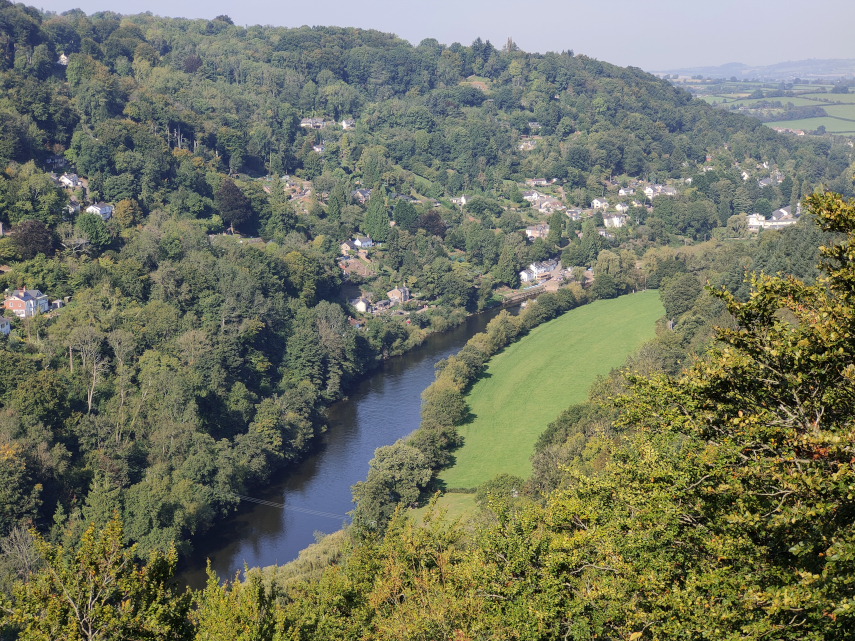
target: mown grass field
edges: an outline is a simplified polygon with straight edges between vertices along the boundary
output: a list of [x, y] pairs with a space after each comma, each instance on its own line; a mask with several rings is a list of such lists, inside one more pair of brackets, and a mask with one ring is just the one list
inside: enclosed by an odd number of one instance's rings
[[502, 471], [526, 478], [532, 469], [529, 460], [538, 437], [563, 409], [586, 398], [588, 390], [596, 377], [622, 365], [629, 354], [654, 336], [655, 321], [664, 314], [657, 290], [592, 303], [574, 310], [535, 329], [527, 336], [491, 359], [485, 374], [470, 390], [466, 400], [474, 419], [459, 429], [466, 442], [455, 454], [456, 464], [439, 476], [448, 487], [475, 487]]

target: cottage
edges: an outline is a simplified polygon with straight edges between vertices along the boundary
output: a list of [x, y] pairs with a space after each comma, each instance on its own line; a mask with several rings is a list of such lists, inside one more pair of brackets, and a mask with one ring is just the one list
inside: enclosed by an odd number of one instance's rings
[[64, 53], [60, 55], [58, 61], [57, 59], [57, 64], [61, 65], [62, 66], [67, 66], [69, 62], [69, 59]]
[[361, 189], [350, 192], [352, 198], [362, 204], [366, 203], [370, 197], [372, 190], [370, 189]]
[[320, 129], [324, 128], [325, 124], [323, 118], [303, 118], [300, 123], [301, 127], [313, 129]]
[[360, 297], [349, 301], [352, 306], [360, 313], [367, 313], [371, 311], [371, 303], [366, 297]]
[[11, 323], [10, 319], [4, 317], [0, 317], [0, 332], [4, 335], [8, 336], [11, 331]]
[[623, 213], [627, 211], [628, 211], [629, 207], [626, 203], [620, 203], [615, 206], [615, 209], [619, 212]]
[[595, 198], [592, 202], [592, 207], [595, 209], [607, 209], [609, 205], [608, 201], [604, 198]]
[[604, 224], [606, 228], [618, 228], [623, 227], [626, 223], [626, 216], [619, 214], [612, 214], [603, 216]]
[[321, 144], [322, 145], [313, 145], [313, 151], [320, 154], [324, 152], [325, 148], [325, 145]]
[[770, 219], [767, 220], [764, 216], [758, 213], [754, 213], [746, 216], [746, 221], [749, 231], [753, 232], [757, 232], [762, 229], [780, 229], [797, 223], [797, 219], [790, 214], [790, 207], [786, 207], [775, 211]]
[[546, 276], [556, 268], [558, 264], [556, 260], [552, 259], [540, 262], [535, 262], [529, 265], [529, 270], [538, 278], [542, 278]]
[[566, 211], [567, 216], [573, 221], [577, 221], [581, 220], [582, 216], [582, 210], [577, 208], [571, 208]]
[[43, 294], [38, 290], [34, 289], [15, 289], [11, 294], [7, 294], [4, 303], [4, 308], [12, 310], [15, 315], [21, 318], [33, 317], [38, 314], [47, 312], [49, 308], [49, 303], [47, 295]]
[[527, 227], [525, 231], [527, 237], [531, 239], [542, 238], [546, 238], [549, 233], [549, 225], [544, 223], [540, 223], [533, 226]]
[[529, 129], [540, 129], [543, 127], [536, 121], [529, 121], [528, 124]]
[[396, 302], [407, 302], [410, 298], [410, 291], [406, 286], [402, 285], [387, 292], [387, 296], [391, 301]]
[[566, 208], [561, 202], [556, 199], [549, 197], [542, 197], [533, 203], [541, 213], [551, 214], [555, 211], [562, 210]]
[[50, 165], [56, 168], [63, 167], [68, 163], [65, 157], [61, 155], [52, 155], [46, 159], [46, 164]]
[[660, 191], [660, 195], [663, 195], [673, 197], [677, 195], [677, 191], [676, 188], [668, 186], [663, 186]]
[[525, 269], [519, 273], [520, 281], [523, 283], [527, 283], [535, 281], [536, 277], [534, 273], [529, 269]]
[[59, 182], [64, 186], [70, 188], [75, 188], [81, 185], [81, 183], [77, 174], [64, 173], [59, 179]]
[[539, 199], [542, 196], [537, 191], [531, 190], [533, 191], [526, 191], [522, 192], [523, 199], [529, 202], [533, 202]]
[[741, 174], [743, 181], [747, 181], [750, 177], [750, 175], [747, 171], [743, 171]]
[[340, 248], [343, 255], [347, 255], [350, 251], [355, 251], [357, 248], [353, 240], [349, 240], [341, 243]]
[[545, 186], [549, 184], [548, 180], [544, 178], [535, 178], [531, 179], [527, 179], [526, 184], [533, 186]]
[[530, 140], [526, 139], [519, 143], [518, 148], [522, 151], [529, 151], [534, 150], [537, 144], [535, 140]]
[[374, 244], [370, 236], [362, 237], [358, 236], [352, 241], [356, 248], [361, 249], [366, 249], [372, 247]]
[[94, 203], [86, 208], [86, 212], [95, 214], [100, 216], [105, 222], [112, 216], [113, 210], [112, 206], [103, 202]]
[[461, 207], [465, 206], [471, 199], [467, 198], [465, 194], [458, 197], [452, 198], [451, 201], [452, 203]]
[[758, 181], [758, 187], [761, 189], [765, 187], [767, 187], [772, 186], [773, 182], [773, 180], [771, 177], [769, 178], [762, 179]]
[[621, 197], [622, 196], [634, 195], [635, 191], [632, 187], [624, 187], [626, 188], [621, 188], [618, 193]]
[[346, 130], [355, 128], [355, 120], [353, 119], [345, 119], [341, 122], [342, 128]]

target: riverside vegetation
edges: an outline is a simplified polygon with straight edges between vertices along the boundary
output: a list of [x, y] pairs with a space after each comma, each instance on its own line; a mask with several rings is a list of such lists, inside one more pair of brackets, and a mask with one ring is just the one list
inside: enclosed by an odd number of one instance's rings
[[[497, 508], [499, 523], [469, 534], [439, 523], [413, 530], [395, 506], [425, 499], [457, 442], [463, 390], [511, 337], [593, 297], [609, 298], [644, 286], [659, 287], [673, 331], [663, 329], [642, 370], [673, 376], [711, 344], [712, 324], [742, 328], [730, 359], [709, 361], [707, 373], [739, 366], [730, 383], [744, 383], [756, 356], [739, 336], [772, 341], [788, 317], [750, 311], [784, 295], [765, 286], [750, 300], [745, 270], [797, 275], [791, 301], [825, 292], [814, 267], [817, 246], [847, 231], [843, 201], [815, 201], [818, 219], [752, 240], [721, 242], [746, 235], [741, 214], [800, 202], [821, 183], [846, 196], [853, 195], [851, 148], [830, 137], [785, 138], [744, 117], [715, 110], [662, 80], [568, 52], [540, 55], [482, 42], [446, 47], [430, 39], [414, 47], [390, 35], [358, 29], [238, 27], [225, 16], [196, 21], [73, 11], [60, 16], [1, 2], [0, 220], [15, 233], [0, 240], [4, 286], [29, 286], [72, 301], [56, 315], [15, 321], [0, 358], [0, 512], [4, 638], [174, 638], [255, 635], [401, 637], [400, 627], [412, 621], [413, 636], [527, 636], [668, 633], [667, 620], [698, 626], [701, 612], [719, 611], [724, 629], [762, 636], [844, 634], [848, 605], [832, 588], [846, 591], [846, 541], [814, 550], [822, 536], [831, 542], [850, 505], [828, 490], [828, 505], [798, 498], [804, 473], [824, 484], [824, 464], [845, 483], [844, 437], [814, 451], [756, 427], [776, 408], [755, 385], [737, 388], [746, 404], [726, 416], [758, 420], [696, 452], [692, 423], [634, 432], [636, 454], [625, 454], [607, 399], [617, 374], [594, 388], [591, 403], [569, 410], [540, 439], [520, 513]], [[301, 456], [323, 428], [324, 407], [374, 364], [488, 304], [496, 285], [517, 286], [517, 271], [531, 261], [560, 256], [565, 266], [593, 267], [598, 278], [590, 289], [568, 288], [541, 299], [518, 320], [503, 316], [486, 336], [446, 363], [425, 399], [423, 428], [375, 459], [367, 480], [356, 488], [355, 529], [318, 582], [289, 584], [287, 595], [261, 577], [197, 594], [195, 608], [168, 583], [178, 557], [236, 503], [235, 496]], [[595, 225], [552, 215], [549, 237], [529, 243], [519, 231], [531, 219], [518, 186], [539, 174], [559, 179], [568, 204], [582, 204], [612, 187], [609, 176], [694, 179], [676, 195], [630, 211], [634, 223], [602, 238]], [[380, 293], [403, 281], [438, 307], [410, 321], [384, 315], [353, 329], [335, 261], [339, 243], [359, 231], [384, 242], [366, 289]], [[113, 218], [68, 210], [69, 195], [48, 176], [58, 155], [86, 179], [87, 196], [115, 204]], [[670, 539], [633, 530], [638, 497], [649, 500], [657, 526], [683, 528]], [[762, 161], [782, 170], [784, 181], [766, 188], [742, 179], [738, 168]], [[312, 182], [314, 198], [295, 207], [277, 179], [284, 172]], [[827, 339], [804, 322], [792, 326], [806, 344], [769, 348], [781, 357]], [[354, 130], [301, 128], [300, 117], [357, 118]], [[699, 300], [706, 280], [734, 292], [728, 307]], [[779, 513], [753, 509], [767, 487], [793, 521], [783, 531]], [[691, 377], [655, 397], [713, 393]], [[103, 601], [84, 614], [76, 597], [101, 580]], [[637, 497], [615, 479], [643, 459]], [[635, 552], [596, 546], [624, 544], [609, 526], [638, 532]], [[832, 287], [829, 314], [844, 324], [849, 300]], [[531, 152], [517, 146], [536, 119], [541, 139]], [[824, 420], [836, 421], [836, 408], [818, 416], [809, 438], [823, 438]], [[405, 203], [392, 192], [440, 200], [439, 207]], [[228, 227], [263, 241], [251, 244], [218, 234]], [[358, 185], [374, 189], [364, 206], [349, 197]], [[463, 192], [473, 196], [463, 212], [446, 200]], [[557, 555], [569, 530], [579, 545]], [[693, 477], [695, 464], [713, 466], [708, 478]], [[846, 377], [825, 389], [845, 396]], [[707, 155], [715, 157], [713, 171], [699, 171]], [[707, 534], [721, 549], [699, 548]], [[647, 575], [629, 566], [648, 558]], [[728, 558], [749, 577], [723, 568]], [[748, 433], [760, 445], [742, 450]], [[809, 601], [806, 580], [820, 586]]]

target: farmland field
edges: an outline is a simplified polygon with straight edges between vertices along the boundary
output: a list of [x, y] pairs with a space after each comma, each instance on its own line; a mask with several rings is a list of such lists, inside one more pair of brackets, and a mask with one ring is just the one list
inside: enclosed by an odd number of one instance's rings
[[763, 123], [770, 127], [780, 127], [794, 129], [801, 129], [807, 132], [815, 130], [821, 125], [825, 126], [827, 132], [832, 133], [855, 133], [855, 123], [828, 117], [813, 118], [787, 121], [783, 121]]
[[491, 359], [483, 377], [475, 383], [466, 399], [474, 419], [459, 429], [466, 443], [454, 453], [457, 464], [439, 475], [448, 487], [475, 487], [502, 471], [526, 478], [530, 472], [530, 458], [537, 438], [562, 410], [585, 399], [590, 386], [598, 375], [606, 375], [610, 370], [623, 364], [627, 355], [654, 336], [654, 322], [664, 314], [657, 291], [650, 291], [596, 302], [573, 310], [535, 329], [527, 336]]

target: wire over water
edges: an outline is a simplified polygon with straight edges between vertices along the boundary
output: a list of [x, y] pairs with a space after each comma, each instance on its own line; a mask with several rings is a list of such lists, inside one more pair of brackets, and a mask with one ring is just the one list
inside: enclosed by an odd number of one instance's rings
[[241, 495], [233, 495], [237, 498], [241, 500], [258, 504], [297, 512], [317, 516], [339, 520], [347, 519], [347, 515], [343, 515], [320, 511], [313, 510], [294, 506], [290, 506], [269, 501]]

